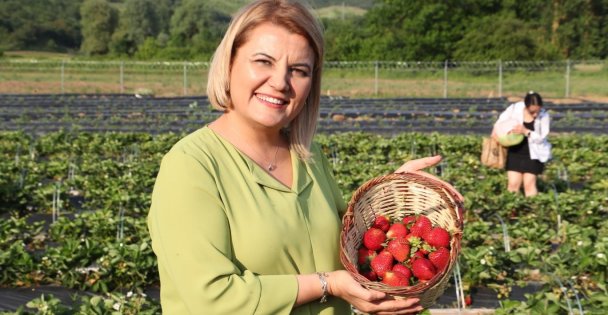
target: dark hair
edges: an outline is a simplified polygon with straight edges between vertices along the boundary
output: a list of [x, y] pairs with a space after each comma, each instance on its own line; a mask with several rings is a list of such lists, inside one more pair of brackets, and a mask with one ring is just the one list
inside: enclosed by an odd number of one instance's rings
[[531, 91], [527, 93], [524, 99], [525, 106], [528, 107], [531, 105], [536, 105], [541, 107], [543, 106], [543, 102], [541, 97], [540, 94], [537, 93], [533, 91]]

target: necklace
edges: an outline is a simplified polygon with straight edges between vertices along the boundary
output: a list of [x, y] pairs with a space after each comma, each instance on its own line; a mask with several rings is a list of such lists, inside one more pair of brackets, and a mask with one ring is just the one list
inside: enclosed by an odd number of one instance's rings
[[276, 147], [274, 158], [273, 161], [268, 164], [266, 168], [269, 172], [274, 171], [277, 167], [277, 156], [279, 148], [278, 144]]
[[[277, 157], [279, 149], [280, 146], [278, 145], [277, 144], [273, 160], [270, 161], [265, 168], [266, 170], [270, 172], [274, 171], [277, 167]], [[252, 149], [253, 149], [250, 145], [249, 147]], [[263, 155], [259, 155], [258, 153], [258, 156], [262, 156]], [[256, 155], [258, 151], [255, 151], [256, 153]]]

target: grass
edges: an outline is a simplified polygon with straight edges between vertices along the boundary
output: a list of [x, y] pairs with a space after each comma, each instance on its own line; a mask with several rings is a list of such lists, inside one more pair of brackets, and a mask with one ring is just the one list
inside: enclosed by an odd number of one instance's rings
[[[374, 67], [351, 68], [326, 67], [322, 84], [323, 95], [355, 98], [370, 97], [444, 97], [481, 97], [520, 96], [531, 89], [537, 91], [547, 98], [589, 98], [598, 99], [608, 102], [608, 89], [605, 85], [608, 69], [608, 65], [600, 64], [581, 64], [571, 68], [568, 85], [565, 76], [565, 71], [551, 69], [530, 71], [518, 70], [503, 71], [501, 87], [497, 71], [461, 68], [448, 69], [446, 83], [444, 70], [435, 68], [410, 68], [404, 69], [378, 68], [377, 76]], [[32, 54], [12, 52], [11, 56], [32, 59], [27, 56], [39, 58], [40, 62], [24, 63], [13, 63], [0, 59], [0, 93], [133, 93], [136, 89], [143, 88], [150, 90], [157, 96], [205, 95], [207, 76], [207, 64], [187, 64], [185, 74], [183, 63], [166, 64], [162, 63], [139, 63], [125, 62], [121, 82], [120, 62], [94, 63], [68, 61], [64, 64], [60, 54]], [[184, 73], [186, 87], [184, 88]]]

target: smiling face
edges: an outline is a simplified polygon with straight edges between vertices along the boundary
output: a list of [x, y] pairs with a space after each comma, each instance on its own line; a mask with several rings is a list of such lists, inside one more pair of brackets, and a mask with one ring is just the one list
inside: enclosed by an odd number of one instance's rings
[[232, 106], [229, 112], [233, 117], [254, 127], [263, 127], [275, 129], [279, 129], [287, 125], [296, 116], [303, 107], [312, 85], [312, 80], [314, 60], [314, 53], [305, 37], [288, 31], [283, 27], [270, 23], [264, 23], [251, 30], [248, 35], [248, 39], [237, 51], [232, 62], [230, 76], [230, 95]]

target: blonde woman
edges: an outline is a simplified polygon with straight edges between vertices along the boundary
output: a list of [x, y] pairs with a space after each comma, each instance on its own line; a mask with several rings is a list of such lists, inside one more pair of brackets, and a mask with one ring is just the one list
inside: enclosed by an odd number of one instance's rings
[[[148, 224], [154, 251], [157, 256], [161, 283], [161, 302], [164, 314], [351, 314], [351, 305], [362, 311], [377, 314], [401, 314], [416, 313], [422, 309], [415, 298], [400, 300], [388, 299], [384, 293], [363, 288], [342, 267], [339, 260], [339, 238], [342, 215], [347, 208], [327, 160], [313, 140], [318, 117], [323, 50], [322, 29], [307, 7], [296, 0], [258, 0], [247, 5], [235, 16], [213, 58], [208, 81], [208, 95], [214, 107], [224, 112], [219, 118], [180, 140], [163, 158], [153, 192]], [[436, 164], [441, 159], [437, 156], [411, 161], [403, 165], [398, 171], [416, 170]]]

